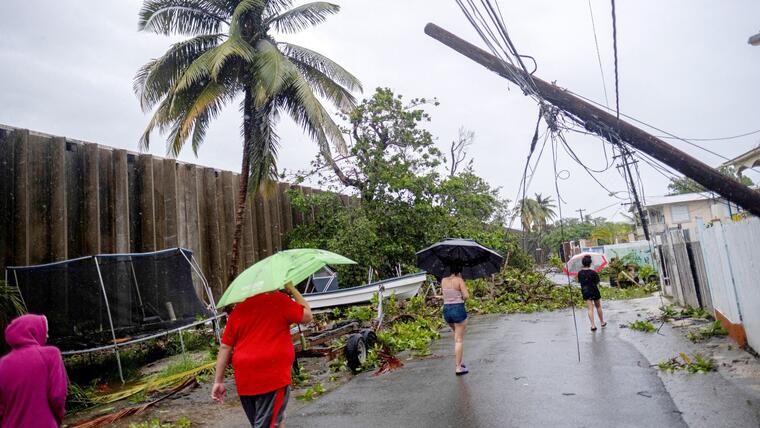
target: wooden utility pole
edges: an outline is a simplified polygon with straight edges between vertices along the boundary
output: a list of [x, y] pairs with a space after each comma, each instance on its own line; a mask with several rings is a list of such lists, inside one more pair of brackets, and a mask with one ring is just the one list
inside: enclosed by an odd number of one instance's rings
[[579, 212], [580, 220], [582, 224], [584, 221], [583, 212], [587, 210], [584, 209], [579, 209], [574, 211]]
[[430, 23], [425, 26], [425, 33], [444, 44], [501, 76], [517, 84], [514, 75], [521, 75], [525, 78], [532, 78], [540, 97], [557, 107], [572, 114], [583, 122], [587, 129], [605, 138], [609, 138], [604, 128], [614, 131], [622, 141], [662, 162], [694, 180], [707, 189], [713, 191], [729, 201], [735, 203], [755, 215], [760, 217], [760, 193], [722, 174], [716, 170], [654, 136], [582, 100], [568, 91], [546, 82], [534, 76], [527, 76], [525, 72], [506, 63], [497, 57], [479, 48], [434, 24]]

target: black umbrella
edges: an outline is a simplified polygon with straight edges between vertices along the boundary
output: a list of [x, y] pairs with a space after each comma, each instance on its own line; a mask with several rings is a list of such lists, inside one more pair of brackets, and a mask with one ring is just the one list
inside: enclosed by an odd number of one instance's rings
[[472, 279], [484, 277], [499, 272], [504, 261], [503, 257], [496, 252], [484, 246], [473, 240], [456, 238], [448, 238], [416, 253], [417, 266], [430, 274], [440, 277], [450, 276], [450, 266], [455, 265], [461, 266], [463, 279]]

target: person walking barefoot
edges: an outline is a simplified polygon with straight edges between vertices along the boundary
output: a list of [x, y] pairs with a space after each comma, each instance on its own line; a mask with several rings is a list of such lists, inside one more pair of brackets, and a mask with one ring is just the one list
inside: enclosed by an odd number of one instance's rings
[[605, 322], [601, 305], [601, 295], [598, 286], [600, 279], [597, 272], [590, 268], [592, 261], [591, 256], [587, 255], [581, 260], [583, 267], [578, 274], [578, 281], [580, 282], [583, 299], [587, 302], [588, 314], [591, 324], [591, 331], [597, 331], [594, 316], [594, 306], [596, 309], [601, 327], [606, 327], [607, 323]]
[[443, 316], [445, 321], [450, 327], [454, 333], [455, 343], [455, 360], [456, 366], [455, 371], [456, 375], [463, 375], [469, 372], [466, 366], [462, 364], [463, 350], [463, 341], [465, 333], [467, 316], [464, 301], [470, 297], [465, 283], [461, 275], [462, 270], [460, 266], [452, 266], [450, 269], [450, 276], [443, 278], [441, 284], [444, 305], [443, 306]]

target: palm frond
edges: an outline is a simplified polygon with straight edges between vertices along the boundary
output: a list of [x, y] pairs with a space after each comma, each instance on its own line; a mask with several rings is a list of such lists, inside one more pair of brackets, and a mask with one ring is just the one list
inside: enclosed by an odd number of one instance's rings
[[255, 93], [255, 104], [259, 109], [273, 97], [273, 96], [281, 91], [284, 83], [295, 70], [293, 64], [278, 50], [276, 46], [266, 39], [262, 39], [257, 42], [256, 47], [255, 73], [258, 83]]
[[356, 107], [356, 99], [351, 93], [319, 70], [305, 63], [291, 60], [311, 86], [321, 96], [328, 100], [343, 111], [350, 111]]
[[263, 9], [266, 5], [266, 0], [240, 0], [234, 10], [230, 20], [230, 36], [241, 34], [242, 18], [251, 11], [256, 8]]
[[270, 17], [265, 21], [265, 26], [273, 28], [280, 33], [295, 33], [304, 29], [321, 23], [325, 21], [329, 15], [338, 13], [340, 9], [338, 5], [326, 2], [312, 2], [294, 8], [277, 15]]
[[264, 9], [265, 16], [270, 17], [276, 15], [280, 13], [284, 10], [291, 7], [294, 1], [290, 0], [267, 0], [266, 5]]
[[362, 86], [360, 81], [354, 76], [338, 64], [325, 56], [304, 47], [290, 43], [280, 42], [278, 45], [284, 54], [292, 60], [308, 65], [318, 70], [350, 91], [362, 91]]
[[175, 34], [201, 35], [218, 33], [224, 23], [229, 24], [226, 11], [214, 2], [201, 0], [146, 0], [139, 13], [138, 26], [139, 31], [148, 31], [166, 35]]
[[242, 59], [244, 62], [251, 63], [255, 60], [255, 53], [253, 48], [244, 40], [239, 36], [235, 35], [231, 35], [228, 39], [212, 50], [212, 55], [209, 60], [210, 71], [212, 79], [218, 79], [221, 71], [229, 59], [235, 57]]
[[326, 152], [330, 150], [328, 143], [332, 143], [341, 154], [347, 154], [347, 149], [343, 133], [315, 95], [305, 78], [299, 73], [293, 73], [287, 89], [281, 98], [286, 109], [295, 122], [299, 124], [320, 146], [322, 150]]
[[[172, 143], [167, 145], [167, 151], [176, 156], [179, 154], [197, 121], [200, 116], [204, 115], [216, 116], [217, 113], [225, 103], [229, 90], [225, 85], [216, 81], [209, 81], [203, 89], [192, 101], [188, 107], [184, 109], [183, 114], [177, 120], [176, 132], [171, 135], [169, 141]], [[194, 142], [193, 147], [195, 152], [199, 144]]]
[[174, 85], [177, 80], [191, 63], [206, 51], [217, 46], [220, 40], [226, 36], [223, 34], [197, 36], [181, 42], [173, 44], [163, 56], [152, 60], [139, 69], [134, 79], [133, 88], [140, 100], [141, 108], [145, 111], [149, 110], [167, 94]]
[[193, 61], [184, 70], [179, 78], [177, 78], [172, 91], [177, 92], [184, 91], [196, 84], [211, 77], [212, 62], [216, 54], [216, 50], [222, 45], [209, 49], [204, 52]]

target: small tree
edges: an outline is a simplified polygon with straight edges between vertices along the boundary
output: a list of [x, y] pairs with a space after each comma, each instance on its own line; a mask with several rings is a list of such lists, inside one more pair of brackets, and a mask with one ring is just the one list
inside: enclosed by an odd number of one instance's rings
[[[684, 176], [682, 177], [672, 178], [668, 186], [668, 195], [675, 195], [689, 193], [697, 193], [707, 191], [704, 187], [692, 179]], [[738, 175], [735, 168], [731, 166], [722, 166], [717, 168], [722, 174], [747, 186], [751, 186], [755, 183], [748, 177]]]

